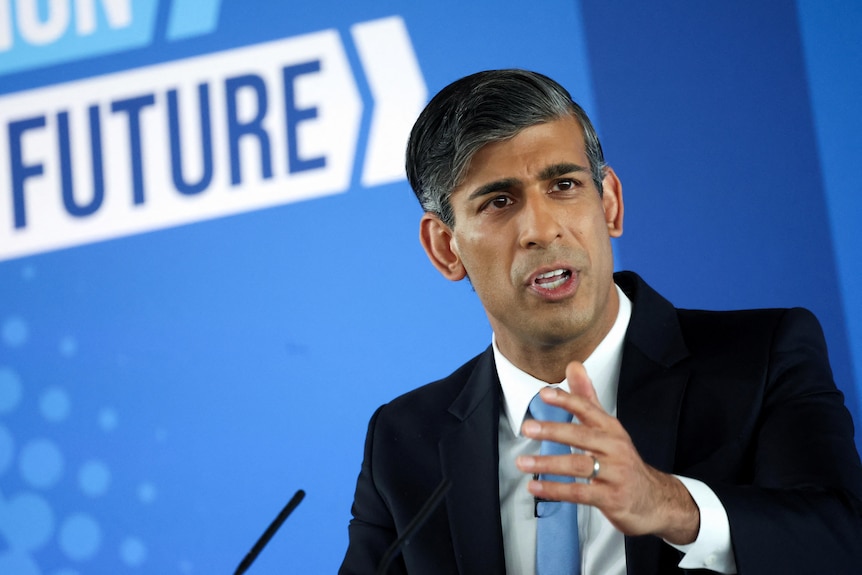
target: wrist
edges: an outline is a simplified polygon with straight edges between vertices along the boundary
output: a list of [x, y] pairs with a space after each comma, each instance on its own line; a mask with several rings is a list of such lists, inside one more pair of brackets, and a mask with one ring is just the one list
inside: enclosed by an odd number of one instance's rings
[[665, 509], [663, 527], [655, 534], [669, 543], [676, 545], [686, 545], [694, 542], [697, 538], [700, 527], [700, 510], [689, 492], [680, 480], [673, 476], [666, 475], [668, 491], [667, 497], [662, 507]]

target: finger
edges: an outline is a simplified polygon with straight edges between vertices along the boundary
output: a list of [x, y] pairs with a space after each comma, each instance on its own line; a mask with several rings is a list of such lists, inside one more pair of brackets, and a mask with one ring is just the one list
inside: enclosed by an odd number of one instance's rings
[[605, 434], [602, 430], [575, 423], [562, 423], [528, 419], [523, 422], [521, 430], [522, 436], [541, 441], [551, 441], [586, 451], [603, 451], [607, 448]]
[[593, 478], [597, 460], [590, 455], [582, 454], [574, 454], [572, 455], [540, 456], [521, 456], [515, 459], [516, 466], [523, 472], [534, 474], [564, 476], [583, 479]]
[[583, 364], [576, 361], [569, 363], [566, 369], [566, 379], [568, 383], [570, 392], [572, 395], [583, 397], [595, 405], [601, 406], [594, 387], [589, 377]]
[[577, 418], [579, 423], [595, 426], [600, 425], [605, 418], [610, 417], [604, 410], [599, 403], [586, 398], [580, 395], [575, 395], [553, 387], [545, 387], [540, 392], [541, 399], [550, 405], [552, 405], [560, 407], [571, 413]]
[[540, 498], [552, 501], [566, 501], [574, 503], [590, 504], [595, 496], [593, 492], [596, 487], [588, 483], [580, 482], [566, 483], [544, 480], [532, 480], [528, 482], [528, 491], [533, 495]]

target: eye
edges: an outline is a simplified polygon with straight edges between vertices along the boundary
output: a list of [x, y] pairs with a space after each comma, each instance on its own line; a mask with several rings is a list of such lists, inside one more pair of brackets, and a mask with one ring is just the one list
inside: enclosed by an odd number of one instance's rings
[[512, 204], [512, 200], [509, 196], [505, 195], [497, 195], [492, 198], [482, 205], [482, 210], [497, 210], [505, 208]]
[[556, 180], [552, 188], [552, 191], [557, 192], [565, 192], [572, 191], [581, 187], [582, 187], [582, 183], [578, 180], [568, 178]]

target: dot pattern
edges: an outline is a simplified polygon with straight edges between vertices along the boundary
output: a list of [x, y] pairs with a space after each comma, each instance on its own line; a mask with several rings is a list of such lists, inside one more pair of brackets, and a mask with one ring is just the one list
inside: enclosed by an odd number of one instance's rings
[[[109, 539], [103, 519], [90, 503], [111, 493], [114, 481], [110, 462], [96, 453], [82, 461], [77, 461], [81, 446], [67, 445], [63, 440], [65, 430], [80, 421], [75, 412], [75, 395], [64, 382], [42, 383], [28, 380], [15, 366], [2, 360], [0, 364], [0, 543], [0, 574], [31, 575], [80, 575], [91, 570], [81, 567], [112, 551], [106, 547], [111, 540], [115, 547], [114, 556], [130, 571], [145, 567], [148, 557], [147, 543], [138, 536], [130, 534], [117, 540]], [[22, 314], [0, 317], [0, 349], [24, 351], [38, 331]], [[108, 405], [100, 408], [92, 421], [103, 434], [115, 433], [121, 418], [116, 408]], [[73, 335], [64, 335], [55, 346], [57, 361], [74, 361], [79, 355], [79, 342]], [[55, 508], [51, 496], [52, 490], [73, 489], [77, 494], [78, 510]], [[151, 482], [141, 481], [129, 503], [152, 505], [156, 499], [156, 488]], [[58, 552], [70, 564], [48, 571], [43, 570], [37, 560], [47, 548]], [[4, 418], [16, 416], [22, 414], [42, 422], [38, 429], [19, 430], [4, 423]], [[27, 266], [22, 273], [22, 280], [30, 282], [38, 277], [35, 266]], [[14, 493], [6, 493], [6, 484], [20, 486]], [[156, 434], [163, 440], [167, 432], [160, 430]], [[2, 358], [13, 356], [3, 352]]]

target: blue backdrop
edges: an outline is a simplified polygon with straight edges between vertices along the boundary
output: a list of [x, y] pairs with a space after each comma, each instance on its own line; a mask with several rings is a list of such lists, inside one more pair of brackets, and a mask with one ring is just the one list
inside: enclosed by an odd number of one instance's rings
[[525, 67], [546, 73], [564, 83], [595, 119], [609, 161], [623, 180], [626, 205], [625, 235], [615, 246], [618, 268], [636, 270], [680, 307], [725, 308], [802, 305], [816, 311], [827, 335], [835, 376], [858, 423], [862, 344], [862, 239], [855, 226], [862, 215], [862, 111], [862, 6], [849, 0], [720, 3], [544, 0], [521, 2], [274, 2], [243, 0], [0, 0], [0, 573], [62, 575], [93, 573], [209, 574], [230, 572], [293, 492], [304, 488], [309, 495], [253, 567], [253, 573], [335, 572], [346, 545], [346, 526], [368, 418], [380, 402], [447, 373], [490, 343], [488, 322], [467, 283], [449, 284], [430, 266], [417, 241], [420, 212], [401, 170], [405, 131], [429, 96], [457, 77], [486, 68]]

